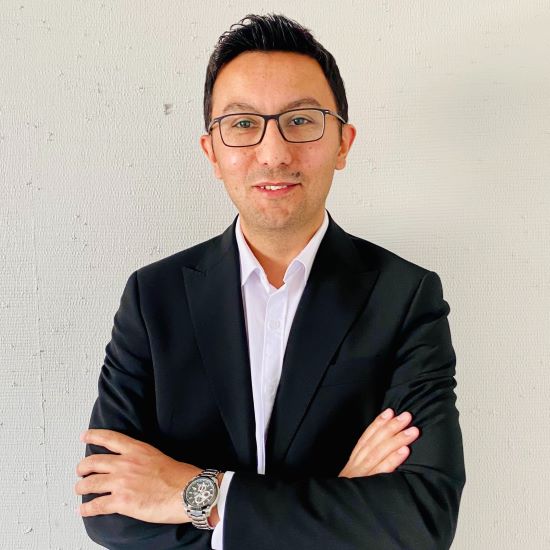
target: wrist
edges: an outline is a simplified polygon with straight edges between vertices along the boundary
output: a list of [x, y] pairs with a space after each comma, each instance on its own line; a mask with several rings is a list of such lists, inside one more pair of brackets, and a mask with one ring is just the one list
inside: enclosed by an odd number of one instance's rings
[[[220, 522], [221, 518], [219, 517], [218, 510], [218, 506], [217, 504], [212, 508], [211, 513], [209, 518], [209, 522], [212, 527], [216, 527], [219, 522]], [[223, 479], [224, 474], [225, 473], [221, 472], [217, 475], [218, 484], [221, 488], [221, 484]]]
[[[221, 520], [218, 512], [217, 501], [219, 499], [220, 487], [225, 473], [214, 469], [203, 469], [197, 468], [198, 472], [190, 478], [181, 493], [181, 496], [187, 519], [196, 527], [200, 529], [214, 529]], [[214, 485], [217, 485], [217, 497], [216, 492]]]
[[208, 519], [208, 521], [211, 527], [215, 528], [218, 524], [220, 521], [220, 517], [219, 517], [217, 505], [215, 505], [212, 509], [210, 515]]

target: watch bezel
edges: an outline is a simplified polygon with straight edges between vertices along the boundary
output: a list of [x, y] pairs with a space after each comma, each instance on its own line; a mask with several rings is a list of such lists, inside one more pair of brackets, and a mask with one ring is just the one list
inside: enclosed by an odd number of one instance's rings
[[[218, 483], [217, 478], [214, 477], [201, 475], [199, 475], [190, 480], [186, 486], [183, 492], [183, 496], [185, 504], [191, 509], [197, 511], [205, 511], [213, 507], [217, 503], [219, 495], [219, 487]], [[202, 506], [198, 506], [195, 504], [190, 502], [188, 498], [188, 492], [191, 487], [196, 483], [200, 482], [202, 480], [206, 480], [214, 486], [214, 494], [212, 502]]]

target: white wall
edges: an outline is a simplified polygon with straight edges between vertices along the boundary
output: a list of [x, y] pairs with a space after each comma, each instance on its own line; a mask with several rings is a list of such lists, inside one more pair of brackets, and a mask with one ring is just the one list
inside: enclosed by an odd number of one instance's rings
[[547, 375], [550, 361], [550, 74], [548, 66], [550, 1], [355, 1], [323, 2], [286, 0], [276, 3], [244, 1], [2, 1], [0, 8], [0, 510], [1, 548], [58, 549], [93, 548], [74, 510], [80, 500], [73, 492], [76, 465], [85, 450], [77, 437], [87, 424], [112, 323], [126, 278], [135, 269], [221, 232], [236, 213], [199, 149], [198, 138], [202, 131], [202, 89], [207, 59], [219, 34], [247, 13], [282, 12], [308, 26], [337, 59], [348, 93], [351, 120], [359, 130], [345, 172], [337, 172], [327, 208], [344, 228], [439, 273], [451, 311], [449, 319], [457, 357], [458, 402], [464, 436], [467, 478], [454, 550], [550, 548], [549, 484], [550, 386]]

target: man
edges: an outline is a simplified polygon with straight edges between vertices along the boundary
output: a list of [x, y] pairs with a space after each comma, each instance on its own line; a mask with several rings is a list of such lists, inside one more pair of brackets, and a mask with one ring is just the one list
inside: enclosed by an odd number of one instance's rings
[[76, 493], [84, 495], [80, 509], [88, 534], [101, 545], [116, 549], [264, 549], [449, 548], [454, 535], [461, 493], [465, 481], [461, 436], [455, 404], [455, 359], [447, 318], [449, 311], [437, 274], [411, 263], [374, 244], [344, 232], [324, 210], [335, 169], [343, 169], [357, 131], [348, 121], [344, 86], [333, 57], [299, 24], [282, 16], [248, 16], [221, 37], [209, 63], [205, 87], [205, 133], [200, 145], [240, 214], [222, 235], [137, 270], [130, 276], [123, 293], [99, 381], [99, 393], [84, 440], [87, 454], [77, 467]]

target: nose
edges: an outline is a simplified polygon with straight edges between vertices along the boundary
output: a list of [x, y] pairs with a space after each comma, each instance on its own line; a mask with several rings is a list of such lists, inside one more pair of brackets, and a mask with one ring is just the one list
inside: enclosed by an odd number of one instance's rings
[[276, 120], [271, 119], [267, 121], [265, 132], [263, 139], [256, 147], [256, 155], [258, 160], [261, 164], [268, 165], [290, 164], [291, 160], [291, 144], [284, 139], [279, 130]]

